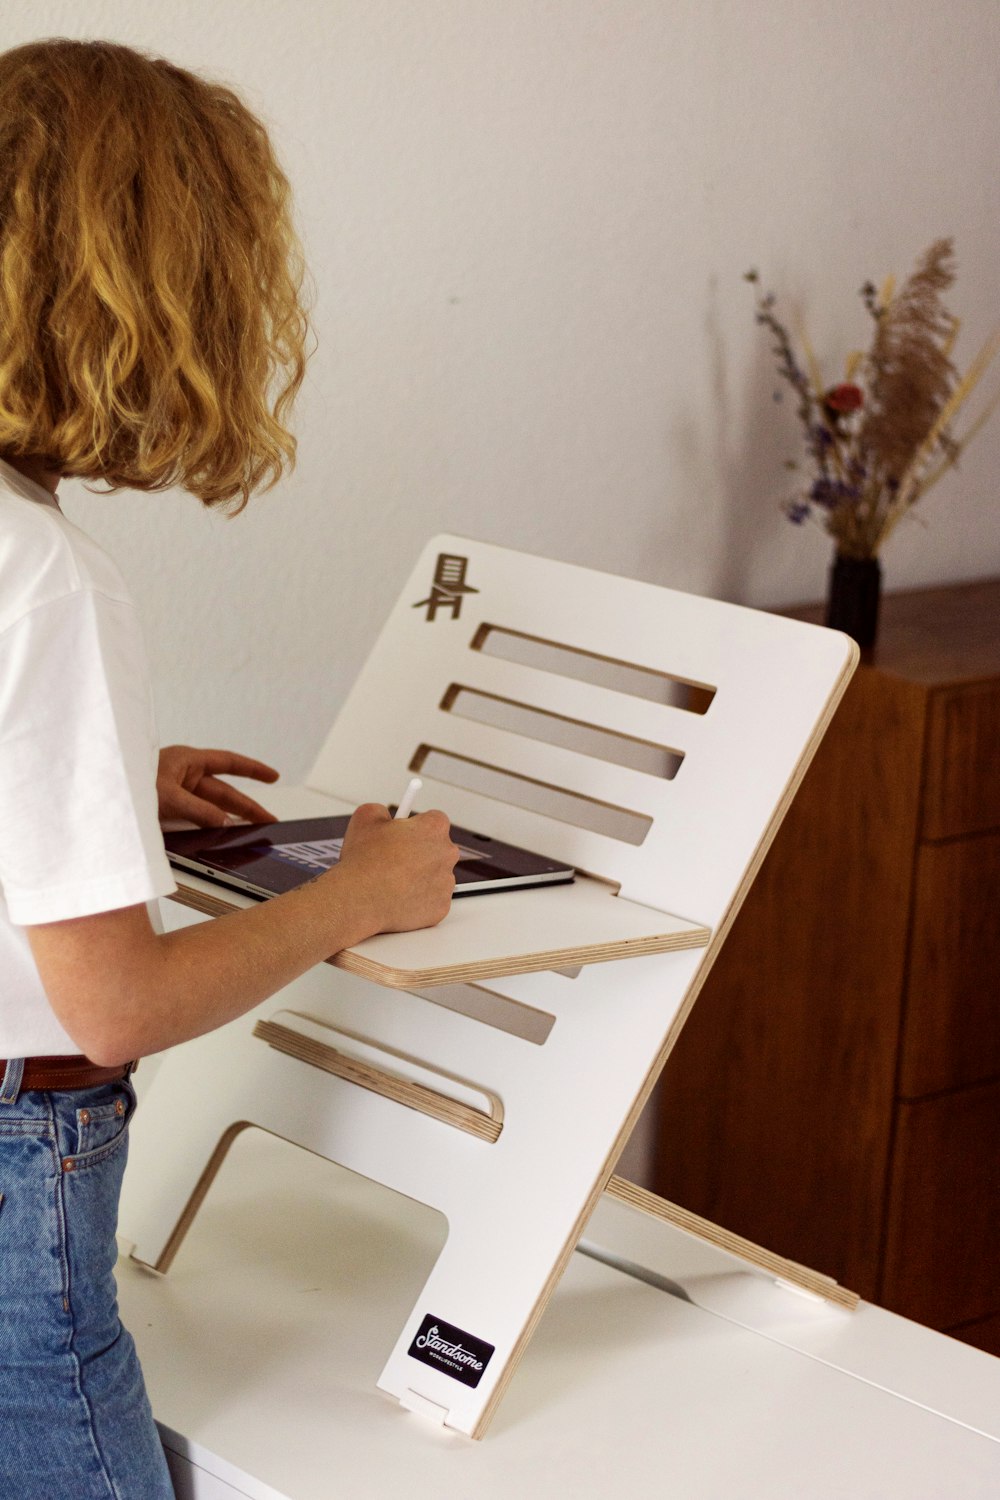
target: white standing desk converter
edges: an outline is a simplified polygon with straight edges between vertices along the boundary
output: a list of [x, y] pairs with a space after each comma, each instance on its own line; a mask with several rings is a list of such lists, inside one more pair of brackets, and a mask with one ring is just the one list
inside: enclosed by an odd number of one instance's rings
[[445, 1225], [439, 1214], [256, 1129], [237, 1138], [168, 1278], [157, 1277], [123, 1257], [118, 1271], [123, 1318], [136, 1337], [180, 1500], [329, 1500], [351, 1492], [373, 1500], [507, 1500], [524, 1496], [705, 1500], [993, 1500], [1000, 1494], [1000, 1361], [864, 1303], [852, 1313], [779, 1285], [716, 1248], [606, 1194], [568, 1267], [485, 1440], [477, 1443], [428, 1422], [373, 1390], [386, 1351], [444, 1241]]
[[[647, 1199], [629, 1205], [604, 1189], [856, 663], [857, 648], [838, 633], [461, 538], [439, 537], [420, 557], [302, 789], [268, 794], [277, 814], [296, 817], [397, 796], [412, 771], [456, 823], [559, 858], [585, 873], [573, 887], [474, 898], [431, 931], [378, 936], [304, 974], [269, 1002], [142, 1070], [121, 1219], [136, 1261], [170, 1273], [165, 1281], [126, 1264], [120, 1285], [185, 1499], [328, 1500], [349, 1490], [382, 1497], [661, 1496], [722, 1500], [883, 1496], [927, 1500], [1000, 1496], [1000, 1374], [989, 1358], [872, 1309], [846, 1313], [854, 1295], [823, 1278], [703, 1225], [700, 1244]], [[218, 889], [185, 880], [184, 905], [163, 903], [168, 926], [227, 915]], [[473, 989], [475, 1014], [440, 990]], [[598, 1255], [573, 1252], [582, 1232]]]

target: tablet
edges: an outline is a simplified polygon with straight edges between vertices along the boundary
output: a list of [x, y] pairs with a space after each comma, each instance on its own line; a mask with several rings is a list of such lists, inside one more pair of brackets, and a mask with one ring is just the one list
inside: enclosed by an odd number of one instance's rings
[[[340, 815], [256, 825], [237, 825], [221, 829], [196, 829], [164, 833], [167, 857], [173, 867], [263, 899], [281, 894], [313, 879], [338, 862], [349, 817]], [[572, 866], [453, 825], [450, 837], [461, 848], [461, 858], [455, 868], [455, 897], [530, 886], [571, 882], [576, 874]]]

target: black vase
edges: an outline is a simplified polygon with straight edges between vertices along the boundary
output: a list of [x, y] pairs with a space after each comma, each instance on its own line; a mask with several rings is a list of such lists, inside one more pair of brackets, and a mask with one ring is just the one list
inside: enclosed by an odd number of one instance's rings
[[840, 630], [852, 637], [862, 648], [871, 647], [876, 640], [881, 584], [881, 567], [877, 558], [854, 558], [837, 554], [831, 567], [825, 622], [827, 626]]

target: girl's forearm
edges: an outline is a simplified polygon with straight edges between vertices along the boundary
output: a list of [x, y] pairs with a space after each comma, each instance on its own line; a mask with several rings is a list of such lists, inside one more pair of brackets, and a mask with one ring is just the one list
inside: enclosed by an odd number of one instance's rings
[[441, 812], [425, 812], [408, 820], [392, 821], [383, 807], [367, 803], [356, 811], [347, 830], [340, 864], [304, 886], [262, 904], [168, 934], [155, 934], [144, 905], [27, 928], [33, 955], [53, 1009], [80, 1051], [97, 1063], [112, 1066], [197, 1036], [238, 1017], [324, 959], [380, 931], [411, 930], [439, 923], [450, 908], [458, 849], [450, 840], [448, 819]]
[[54, 1009], [80, 1050], [98, 1064], [109, 1066], [154, 1053], [231, 1021], [327, 958], [377, 931], [363, 883], [334, 869], [312, 883], [260, 905], [166, 934], [154, 933], [144, 906], [29, 929], [35, 958]]

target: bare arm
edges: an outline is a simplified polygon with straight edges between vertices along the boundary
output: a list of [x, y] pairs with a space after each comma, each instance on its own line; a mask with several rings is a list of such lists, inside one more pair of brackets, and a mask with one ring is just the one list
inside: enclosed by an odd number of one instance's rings
[[163, 935], [155, 934], [143, 906], [27, 928], [33, 954], [54, 1011], [83, 1053], [97, 1063], [109, 1066], [158, 1051], [235, 1019], [318, 962], [380, 931], [407, 930], [439, 923], [449, 908], [458, 851], [449, 839], [447, 817], [438, 811], [395, 823], [384, 808], [366, 804], [352, 818], [339, 865], [296, 891], [204, 924]]

